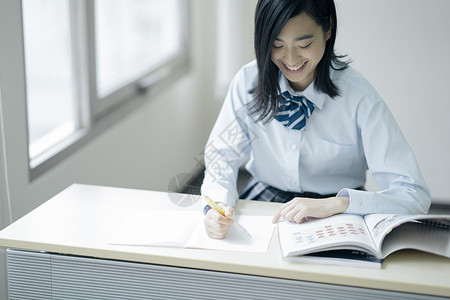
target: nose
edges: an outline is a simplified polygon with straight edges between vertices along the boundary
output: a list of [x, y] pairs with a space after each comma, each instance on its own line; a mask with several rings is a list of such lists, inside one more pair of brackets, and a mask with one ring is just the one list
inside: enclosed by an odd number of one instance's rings
[[298, 59], [300, 55], [297, 53], [297, 49], [294, 47], [286, 47], [286, 49], [284, 55], [286, 63], [290, 65], [293, 65], [297, 63], [299, 59]]

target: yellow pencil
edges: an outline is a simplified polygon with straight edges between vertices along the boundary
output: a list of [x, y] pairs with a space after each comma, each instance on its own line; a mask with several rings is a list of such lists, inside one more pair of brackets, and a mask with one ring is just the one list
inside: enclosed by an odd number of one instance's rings
[[205, 198], [210, 206], [213, 208], [222, 215], [226, 217], [224, 209], [220, 206], [207, 196], [205, 196]]

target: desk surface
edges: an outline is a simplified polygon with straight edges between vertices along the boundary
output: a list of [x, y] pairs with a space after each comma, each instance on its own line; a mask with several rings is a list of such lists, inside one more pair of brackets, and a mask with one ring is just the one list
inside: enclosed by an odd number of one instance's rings
[[[108, 240], [128, 214], [138, 209], [199, 210], [202, 202], [196, 201], [196, 196], [139, 190], [74, 184], [62, 192], [0, 232], [0, 246], [11, 248], [69, 254], [110, 259], [141, 262], [238, 273], [369, 288], [444, 296], [450, 296], [450, 259], [411, 250], [400, 251], [389, 256], [383, 264], [382, 269], [371, 269], [322, 265], [291, 263], [282, 260], [275, 230], [267, 253], [258, 253], [151, 247], [120, 246], [107, 244]], [[267, 215], [273, 215], [280, 204], [245, 200], [238, 202], [235, 208], [237, 213]], [[196, 202], [188, 207], [181, 207], [175, 204], [179, 201], [189, 202]]]

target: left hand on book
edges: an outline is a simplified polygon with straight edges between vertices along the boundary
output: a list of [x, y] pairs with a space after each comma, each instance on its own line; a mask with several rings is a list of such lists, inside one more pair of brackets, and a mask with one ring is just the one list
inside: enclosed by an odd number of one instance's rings
[[348, 208], [350, 201], [348, 197], [332, 197], [330, 198], [319, 199], [305, 198], [296, 198], [284, 204], [273, 218], [273, 223], [275, 223], [281, 218], [294, 222], [299, 223], [303, 222], [307, 217], [322, 218], [328, 217], [343, 212]]

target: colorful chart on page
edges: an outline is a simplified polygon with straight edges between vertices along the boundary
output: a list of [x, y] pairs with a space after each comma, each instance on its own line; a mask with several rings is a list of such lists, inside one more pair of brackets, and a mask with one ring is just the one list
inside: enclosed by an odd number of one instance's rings
[[309, 228], [308, 232], [302, 231], [298, 231], [294, 232], [295, 240], [297, 244], [312, 244], [312, 243], [324, 241], [331, 238], [339, 238], [339, 236], [345, 237], [352, 236], [357, 236], [366, 235], [364, 228], [348, 223], [343, 223], [337, 224], [323, 226], [319, 226], [314, 228]]

